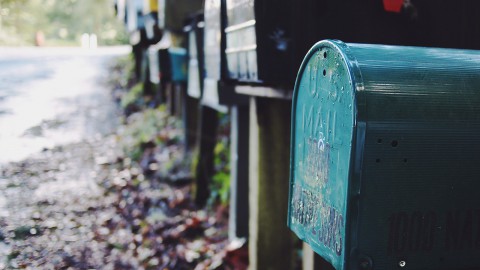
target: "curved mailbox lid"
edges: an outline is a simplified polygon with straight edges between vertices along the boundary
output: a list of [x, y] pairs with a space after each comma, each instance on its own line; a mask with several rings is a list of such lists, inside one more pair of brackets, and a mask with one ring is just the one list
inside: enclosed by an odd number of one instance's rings
[[370, 269], [395, 269], [404, 265], [411, 269], [477, 269], [480, 265], [480, 191], [478, 156], [480, 149], [480, 57], [479, 51], [356, 44], [345, 44], [339, 41], [326, 40], [318, 43], [309, 51], [298, 73], [293, 101], [290, 192], [288, 224], [291, 229], [337, 269], [360, 269], [359, 264]]
[[316, 44], [307, 54], [298, 74], [293, 100], [290, 196], [288, 225], [301, 239], [310, 244], [313, 249], [333, 264], [338, 269], [343, 269], [345, 264], [345, 242], [347, 210], [347, 198], [351, 160], [351, 151], [355, 120], [355, 79], [341, 46], [347, 48], [344, 44], [325, 41]]

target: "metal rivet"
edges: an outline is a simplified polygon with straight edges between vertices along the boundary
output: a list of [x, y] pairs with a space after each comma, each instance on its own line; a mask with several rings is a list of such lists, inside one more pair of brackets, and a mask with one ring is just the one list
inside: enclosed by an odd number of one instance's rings
[[406, 266], [406, 261], [403, 261], [403, 260], [399, 262], [398, 265], [403, 268], [404, 267]]

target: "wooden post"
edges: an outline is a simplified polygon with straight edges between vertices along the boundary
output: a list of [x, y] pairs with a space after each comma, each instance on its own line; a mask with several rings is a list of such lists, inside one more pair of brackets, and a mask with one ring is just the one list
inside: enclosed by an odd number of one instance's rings
[[195, 203], [200, 207], [205, 206], [210, 194], [210, 188], [209, 190], [210, 180], [213, 176], [214, 168], [213, 159], [214, 153], [214, 149], [216, 142], [216, 138], [218, 123], [218, 112], [212, 108], [201, 105], [200, 110], [199, 133], [198, 137], [199, 141], [199, 150], [198, 163], [196, 169], [196, 180]]
[[184, 111], [183, 108], [185, 104], [186, 88], [184, 83], [178, 82], [174, 82], [173, 85], [174, 106], [175, 117], [176, 116], [184, 121], [183, 116]]
[[313, 251], [309, 245], [305, 243], [303, 243], [303, 247], [302, 266], [302, 270], [335, 270], [332, 265], [327, 262], [321, 257]]
[[135, 79], [137, 82], [141, 80], [142, 73], [142, 69], [143, 49], [143, 45], [139, 44], [134, 44], [136, 45], [132, 45], [132, 52], [134, 56], [134, 60], [135, 64], [134, 69], [135, 75]]
[[199, 109], [200, 111], [199, 104], [199, 100], [191, 97], [184, 93], [183, 119], [184, 123], [185, 135], [185, 146], [187, 151], [193, 149], [197, 141], [197, 136], [198, 118]]
[[158, 106], [166, 103], [165, 92], [165, 86], [163, 82], [159, 82], [161, 83], [155, 84], [153, 85], [154, 97], [155, 101], [155, 105]]
[[249, 201], [250, 205], [249, 250], [250, 270], [261, 270], [294, 269], [295, 265], [295, 244], [296, 238], [287, 226], [288, 199], [289, 189], [289, 160], [291, 108], [291, 102], [277, 99], [257, 98], [252, 98], [250, 105], [250, 167], [249, 184], [250, 194]]
[[175, 103], [174, 86], [173, 82], [168, 82], [167, 84], [166, 82], [165, 94], [166, 92], [167, 109], [168, 113], [173, 116], [175, 115]]
[[249, 106], [231, 106], [231, 142], [230, 147], [231, 153], [230, 162], [231, 166], [230, 199], [229, 233], [229, 239], [248, 237], [248, 222], [249, 218], [248, 203], [248, 175], [249, 155], [248, 151], [249, 143]]
[[150, 80], [150, 66], [148, 56], [148, 51], [146, 48], [143, 53], [143, 57], [142, 72], [143, 92], [143, 96], [145, 97], [149, 97], [150, 101], [150, 102], [154, 102], [154, 89]]

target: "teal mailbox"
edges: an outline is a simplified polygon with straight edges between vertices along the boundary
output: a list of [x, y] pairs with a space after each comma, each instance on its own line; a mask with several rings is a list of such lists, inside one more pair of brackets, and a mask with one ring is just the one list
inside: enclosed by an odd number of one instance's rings
[[480, 51], [356, 44], [347, 44], [332, 39], [317, 43], [308, 53], [298, 73], [293, 100], [290, 191], [288, 225], [297, 235], [338, 270], [379, 269], [437, 270], [442, 269], [480, 269]]

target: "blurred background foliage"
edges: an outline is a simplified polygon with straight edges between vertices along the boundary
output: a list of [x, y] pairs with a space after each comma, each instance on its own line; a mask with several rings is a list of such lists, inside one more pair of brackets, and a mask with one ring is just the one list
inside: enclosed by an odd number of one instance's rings
[[97, 37], [99, 45], [105, 45], [126, 44], [126, 38], [122, 23], [115, 18], [112, 0], [0, 0], [0, 45], [18, 46], [27, 45], [35, 45], [36, 37], [40, 36], [44, 40], [43, 45], [50, 46], [57, 46], [61, 45], [72, 46], [79, 46], [82, 33], [95, 34]]

